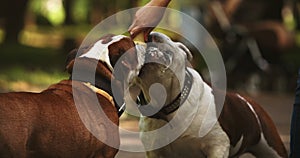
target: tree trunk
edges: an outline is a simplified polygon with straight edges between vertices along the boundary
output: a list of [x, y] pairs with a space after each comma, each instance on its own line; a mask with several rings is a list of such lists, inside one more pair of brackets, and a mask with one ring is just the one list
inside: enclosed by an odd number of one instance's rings
[[15, 43], [15, 44], [19, 43], [19, 34], [22, 30], [24, 26], [24, 22], [26, 10], [27, 8], [28, 0], [10, 0], [8, 1], [2, 2], [3, 5], [2, 6], [4, 10], [4, 14], [5, 22], [4, 26], [5, 32], [4, 42], [7, 43]]
[[[63, 1], [64, 3], [65, 15], [66, 15], [64, 23], [65, 26], [69, 27], [75, 24], [74, 19], [73, 21], [72, 10], [74, 0], [65, 0]], [[65, 53], [69, 53], [72, 50], [77, 47], [75, 40], [73, 37], [69, 37], [69, 35], [66, 35], [65, 38], [63, 46], [63, 50]]]

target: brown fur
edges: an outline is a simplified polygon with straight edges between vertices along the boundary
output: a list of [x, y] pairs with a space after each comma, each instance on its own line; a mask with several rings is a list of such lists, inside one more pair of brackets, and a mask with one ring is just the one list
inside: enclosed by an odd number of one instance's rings
[[[27, 93], [23, 92], [17, 93], [8, 93], [0, 95], [0, 153], [1, 157], [14, 157], [18, 158], [27, 157], [112, 157], [116, 154], [118, 150], [108, 146], [97, 139], [88, 131], [80, 119], [76, 108], [74, 102], [72, 94], [72, 81], [67, 80], [51, 86], [46, 90], [39, 93]], [[115, 107], [103, 96], [97, 94], [99, 102], [103, 110], [113, 123], [118, 124], [118, 118]], [[74, 82], [74, 90], [78, 91], [81, 95], [84, 105], [89, 105], [94, 103], [88, 100], [95, 93], [80, 82]], [[104, 128], [103, 132], [99, 135], [109, 138], [117, 145], [119, 144], [119, 136], [118, 129], [114, 129]], [[104, 121], [103, 116], [97, 116], [97, 122], [105, 127], [107, 123]]]
[[[15, 92], [0, 94], [0, 157], [28, 158], [53, 157], [61, 157], [68, 158], [81, 157], [104, 158], [110, 158], [115, 156], [118, 150], [105, 144], [102, 140], [109, 141], [111, 146], [118, 147], [120, 142], [118, 126], [112, 126], [112, 124], [119, 125], [118, 113], [113, 103], [101, 94], [96, 94], [98, 102], [94, 102], [93, 97], [96, 93], [89, 88], [83, 83], [91, 80], [95, 80], [95, 86], [105, 91], [111, 95], [111, 81], [120, 87], [120, 95], [123, 95], [122, 84], [129, 72], [129, 68], [124, 68], [124, 75], [120, 79], [115, 79], [108, 67], [104, 62], [88, 58], [75, 58], [89, 51], [90, 46], [78, 50], [74, 50], [67, 56], [67, 70], [71, 75], [70, 79], [76, 80], [64, 80], [56, 84], [51, 85], [49, 88], [39, 93]], [[114, 43], [109, 46], [109, 54], [112, 61], [110, 61], [113, 65], [126, 51], [135, 46], [130, 38], [124, 38], [119, 41]], [[91, 119], [92, 123], [97, 123], [96, 129], [99, 140], [94, 136], [90, 132], [85, 126], [80, 118], [73, 99], [77, 100], [76, 105], [84, 107], [83, 116]], [[130, 49], [128, 58], [121, 60], [128, 65], [134, 67], [137, 63], [137, 59], [135, 49]], [[97, 110], [99, 103], [106, 116], [93, 115], [93, 112]], [[111, 41], [112, 35], [101, 37], [103, 44]], [[93, 73], [93, 79], [89, 78], [85, 78], [87, 73]], [[76, 59], [76, 66], [80, 67], [73, 73], [73, 67]], [[76, 78], [72, 78], [74, 73], [78, 73]], [[73, 92], [79, 95], [73, 96]], [[76, 99], [75, 97], [81, 97]]]
[[235, 156], [238, 156], [246, 152], [249, 152], [255, 154], [255, 152], [250, 149], [259, 142], [261, 138], [261, 133], [264, 133], [265, 138], [269, 146], [273, 148], [281, 157], [287, 158], [287, 152], [283, 144], [275, 126], [273, 122], [267, 113], [255, 102], [248, 98], [244, 97], [247, 102], [249, 102], [257, 114], [258, 118], [260, 122], [258, 122], [256, 117], [249, 107], [245, 101], [241, 99], [234, 93], [227, 93], [225, 98], [225, 102], [220, 116], [219, 121], [223, 129], [227, 134], [230, 139], [231, 146], [235, 146], [243, 135], [243, 140], [241, 148]]

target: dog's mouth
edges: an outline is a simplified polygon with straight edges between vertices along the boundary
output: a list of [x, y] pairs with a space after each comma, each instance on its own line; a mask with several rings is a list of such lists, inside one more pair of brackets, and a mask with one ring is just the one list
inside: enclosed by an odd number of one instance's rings
[[168, 51], [161, 51], [158, 47], [154, 46], [151, 46], [151, 45], [147, 47], [145, 57], [145, 63], [152, 63], [152, 62], [161, 64], [167, 66], [165, 67], [169, 67], [171, 65], [172, 61], [172, 52]]

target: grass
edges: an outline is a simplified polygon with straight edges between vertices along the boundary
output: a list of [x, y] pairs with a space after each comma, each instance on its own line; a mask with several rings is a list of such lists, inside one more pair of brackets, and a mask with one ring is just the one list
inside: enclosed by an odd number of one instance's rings
[[51, 84], [55, 83], [63, 79], [66, 79], [68, 76], [64, 70], [65, 59], [67, 54], [57, 49], [49, 48], [36, 48], [28, 46], [23, 45], [7, 44], [2, 44], [0, 47], [0, 92], [13, 91], [39, 91], [47, 87]]
[[63, 79], [68, 78], [68, 74], [65, 71], [65, 60], [69, 51], [64, 51], [61, 49], [65, 36], [73, 38], [84, 35], [91, 29], [86, 26], [75, 27], [58, 27], [54, 28], [40, 27], [37, 28], [31, 27], [26, 28], [20, 36], [20, 44], [1, 43], [3, 39], [3, 31], [0, 27], [0, 92], [15, 91], [39, 91], [47, 87], [51, 84], [58, 82]]
[[45, 70], [58, 69], [62, 69], [63, 71], [64, 66], [64, 62], [67, 54], [66, 53], [62, 53], [62, 51], [51, 48], [36, 48], [28, 46], [22, 45], [8, 44], [2, 45], [0, 45], [0, 64], [1, 68], [5, 68], [13, 66], [23, 66], [27, 68], [33, 68], [31, 69], [39, 68]]
[[63, 79], [67, 79], [68, 78], [68, 74], [64, 72], [59, 71], [55, 71], [49, 72], [41, 70], [31, 70], [21, 67], [12, 67], [4, 70], [0, 70], [0, 91], [41, 91], [41, 90], [46, 88], [50, 85], [54, 83], [56, 83]]

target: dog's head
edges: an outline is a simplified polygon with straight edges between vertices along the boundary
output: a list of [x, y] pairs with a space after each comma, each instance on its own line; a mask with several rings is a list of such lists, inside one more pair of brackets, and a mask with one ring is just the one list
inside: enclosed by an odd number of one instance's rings
[[[92, 45], [73, 50], [68, 56], [66, 63], [67, 63], [66, 70], [71, 74], [71, 78], [79, 81], [95, 83], [95, 87], [101, 88], [106, 91], [112, 95], [112, 91], [110, 86], [112, 82], [116, 85], [120, 87], [120, 90], [118, 96], [123, 96], [123, 83], [128, 80], [129, 76], [138, 73], [138, 60], [134, 42], [128, 37], [121, 35], [107, 35], [102, 37]], [[120, 69], [122, 74], [118, 74], [118, 76], [113, 76], [114, 67], [117, 63], [121, 63]]]
[[169, 37], [161, 33], [155, 32], [148, 35], [148, 41], [145, 56], [145, 63], [143, 66], [139, 75], [144, 81], [148, 81], [152, 80], [158, 82], [165, 80], [168, 78], [175, 77], [179, 80], [183, 80], [187, 61], [192, 59], [192, 55], [188, 48], [180, 42], [176, 42], [172, 41]]
[[[191, 53], [186, 46], [181, 43], [172, 41], [169, 37], [161, 33], [154, 32], [156, 33], [152, 33], [148, 36], [148, 40], [145, 57], [145, 63], [142, 67], [140, 71], [139, 76], [135, 78], [135, 84], [139, 86], [147, 103], [151, 103], [151, 105], [155, 106], [155, 104], [161, 104], [160, 101], [165, 100], [165, 104], [169, 103], [177, 97], [184, 85], [185, 72], [186, 68], [187, 61], [192, 59]], [[151, 86], [156, 83], [163, 85], [166, 90], [167, 95], [165, 99], [164, 99], [160, 92], [152, 93], [150, 98], [149, 90]]]

